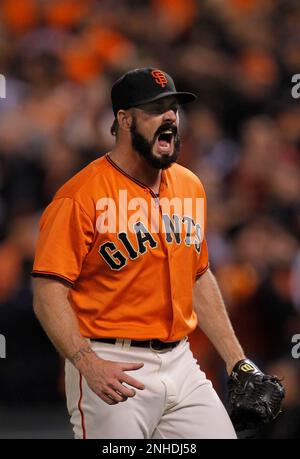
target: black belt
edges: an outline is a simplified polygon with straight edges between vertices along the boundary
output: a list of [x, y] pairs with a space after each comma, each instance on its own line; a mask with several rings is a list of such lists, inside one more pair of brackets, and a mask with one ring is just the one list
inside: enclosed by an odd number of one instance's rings
[[[180, 339], [179, 341], [171, 342], [165, 342], [161, 341], [158, 339], [153, 339], [149, 340], [129, 340], [130, 342], [130, 346], [138, 347], [147, 348], [157, 351], [166, 351], [174, 348], [180, 343]], [[91, 338], [91, 341], [101, 342], [106, 343], [115, 344], [118, 340], [114, 338]]]

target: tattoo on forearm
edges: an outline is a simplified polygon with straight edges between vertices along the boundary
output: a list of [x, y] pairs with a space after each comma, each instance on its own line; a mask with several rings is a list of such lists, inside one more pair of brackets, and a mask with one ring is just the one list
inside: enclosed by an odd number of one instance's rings
[[94, 351], [90, 348], [92, 347], [85, 347], [87, 348], [82, 348], [72, 356], [71, 355], [71, 360], [73, 364], [75, 364], [79, 362], [85, 354], [89, 354], [93, 352]]

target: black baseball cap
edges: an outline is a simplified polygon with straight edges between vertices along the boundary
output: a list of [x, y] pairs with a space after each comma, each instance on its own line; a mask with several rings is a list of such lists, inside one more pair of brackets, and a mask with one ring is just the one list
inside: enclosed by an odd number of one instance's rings
[[128, 71], [113, 84], [111, 92], [111, 97], [113, 110], [115, 117], [120, 109], [126, 109], [144, 104], [161, 99], [168, 96], [175, 96], [179, 104], [183, 104], [191, 102], [196, 99], [196, 95], [189, 92], [179, 92], [177, 91], [173, 80], [170, 75], [158, 69], [152, 68], [141, 68]]

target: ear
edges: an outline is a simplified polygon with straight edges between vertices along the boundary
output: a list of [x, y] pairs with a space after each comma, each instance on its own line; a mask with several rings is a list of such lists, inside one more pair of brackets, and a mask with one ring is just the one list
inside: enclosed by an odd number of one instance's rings
[[129, 131], [132, 124], [132, 114], [127, 110], [119, 110], [117, 114], [117, 117], [120, 128], [124, 130]]

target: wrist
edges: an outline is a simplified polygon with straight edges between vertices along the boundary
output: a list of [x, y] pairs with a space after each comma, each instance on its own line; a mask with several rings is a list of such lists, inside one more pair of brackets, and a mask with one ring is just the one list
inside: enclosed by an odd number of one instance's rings
[[85, 373], [91, 366], [95, 360], [100, 360], [99, 358], [93, 350], [89, 345], [85, 345], [87, 346], [82, 347], [75, 353], [70, 357], [70, 360], [78, 371], [84, 375]]
[[244, 354], [239, 354], [239, 355], [232, 358], [226, 362], [226, 369], [229, 376], [232, 373], [233, 369], [238, 362], [247, 358], [246, 357]]

